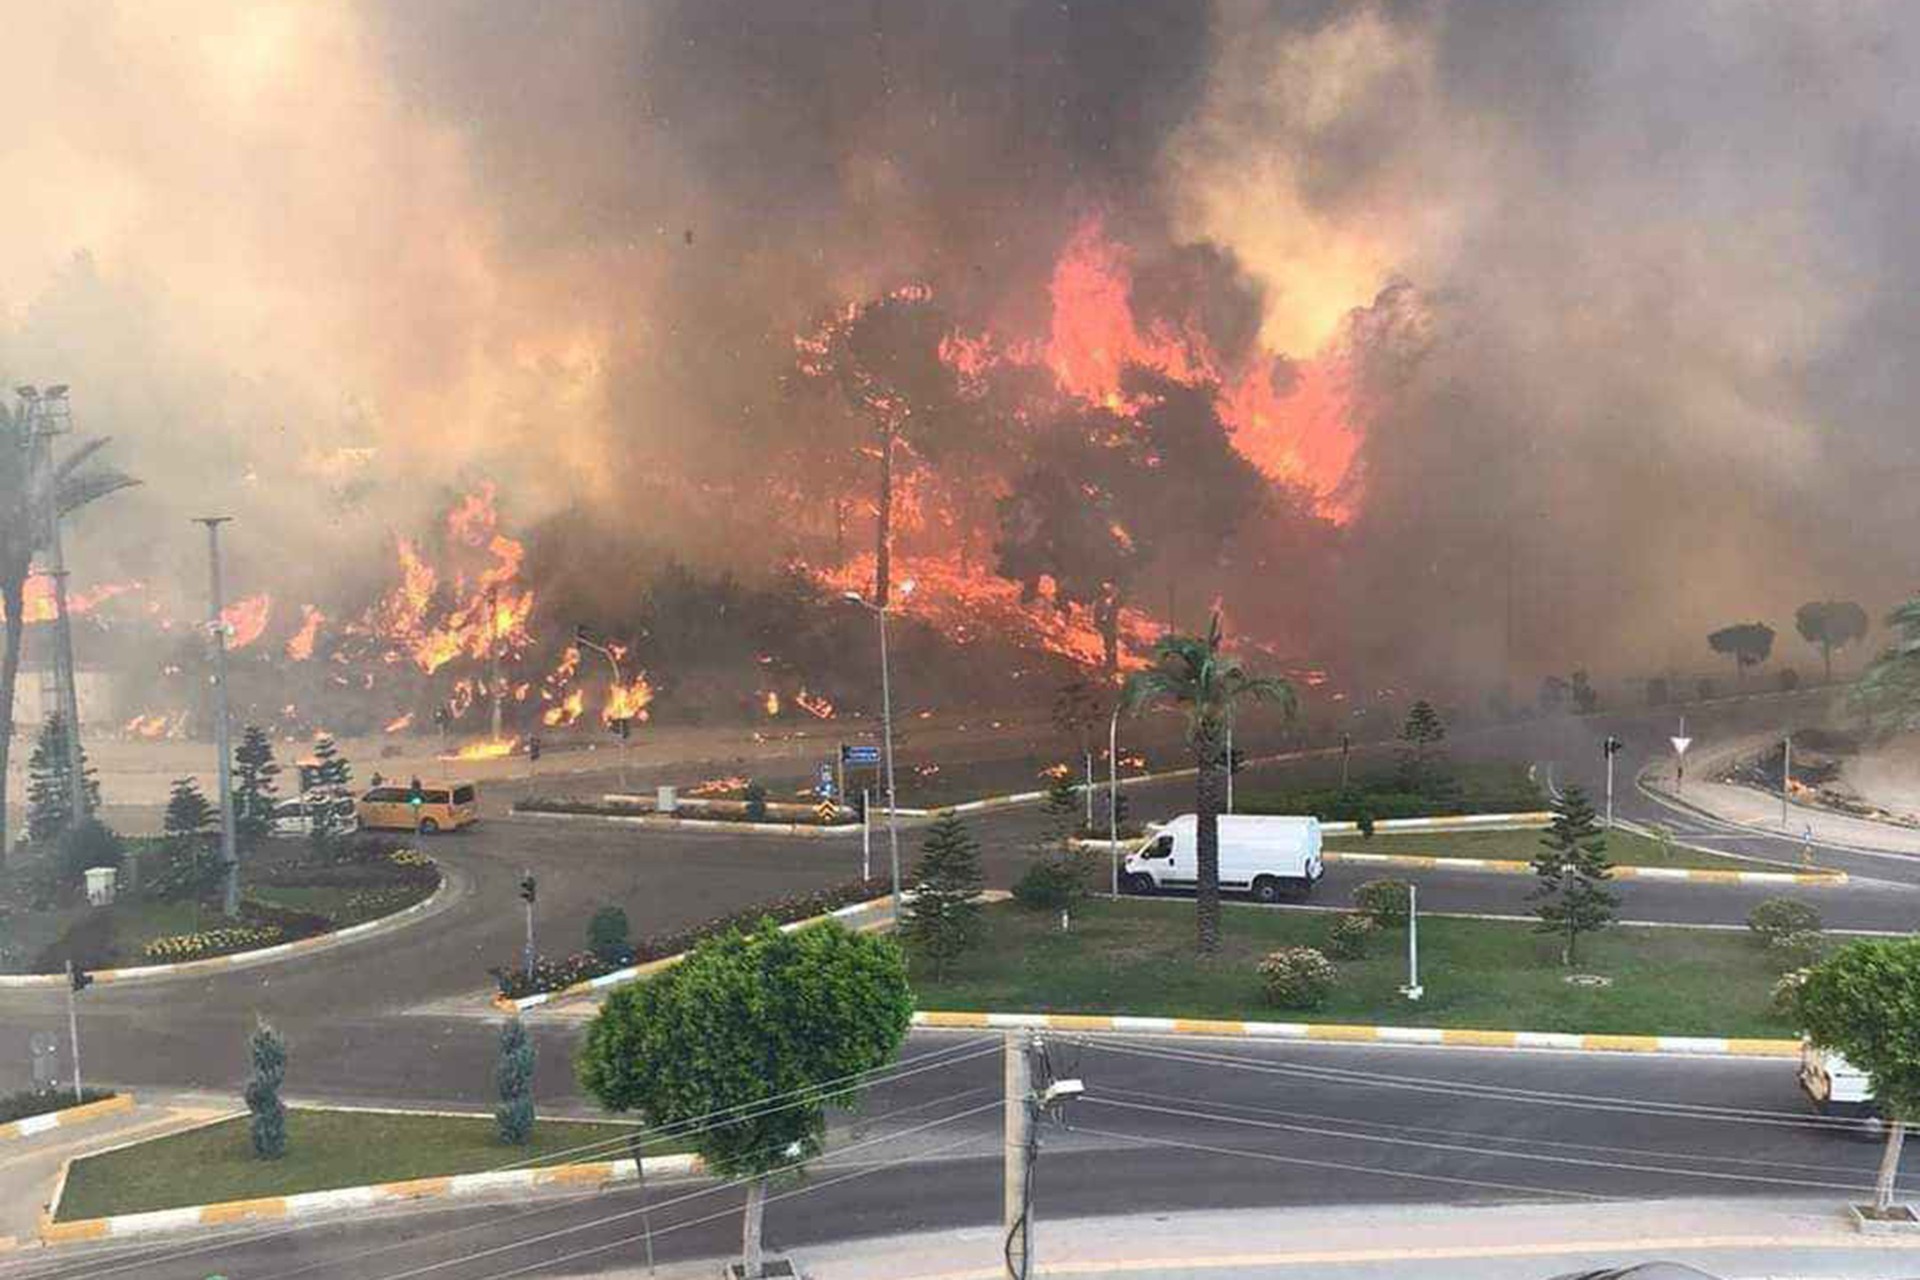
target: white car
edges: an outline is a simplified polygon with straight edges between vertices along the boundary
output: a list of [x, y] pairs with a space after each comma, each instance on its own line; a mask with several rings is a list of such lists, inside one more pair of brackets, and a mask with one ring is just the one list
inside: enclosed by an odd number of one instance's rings
[[318, 793], [310, 793], [302, 798], [282, 801], [275, 805], [272, 817], [272, 832], [278, 836], [309, 836], [313, 834], [316, 817], [332, 808], [332, 830], [338, 834], [355, 832], [360, 826], [354, 798], [343, 795], [329, 796]]
[[1799, 1079], [1802, 1089], [1823, 1115], [1852, 1118], [1876, 1118], [1879, 1113], [1868, 1076], [1836, 1052], [1803, 1041]]

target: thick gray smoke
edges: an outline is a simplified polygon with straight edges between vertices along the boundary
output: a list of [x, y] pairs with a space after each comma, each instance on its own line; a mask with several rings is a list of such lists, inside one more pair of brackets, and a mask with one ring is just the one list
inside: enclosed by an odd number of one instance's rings
[[[1167, 270], [1136, 279], [1143, 310], [1164, 290], [1210, 289], [1222, 347], [1255, 341], [1303, 359], [1342, 350], [1364, 439], [1350, 484], [1352, 520], [1335, 544], [1341, 601], [1300, 600], [1327, 648], [1351, 639], [1378, 666], [1437, 676], [1706, 664], [1709, 627], [1760, 616], [1785, 633], [1801, 599], [1853, 595], [1875, 612], [1912, 586], [1903, 545], [1920, 440], [1906, 418], [1919, 376], [1920, 254], [1907, 227], [1920, 187], [1911, 68], [1920, 54], [1920, 11], [1902, 3], [1314, 4], [828, 2], [218, 4], [13, 5], [20, 46], [52, 51], [0, 86], [17, 182], [0, 216], [0, 371], [17, 380], [73, 382], [83, 427], [119, 437], [118, 458], [149, 483], [85, 525], [80, 554], [197, 588], [199, 545], [182, 518], [212, 504], [235, 511], [238, 587], [315, 596], [472, 476], [493, 475], [518, 523], [581, 514], [633, 545], [758, 570], [790, 548], [754, 514], [781, 449], [819, 410], [782, 392], [793, 336], [826, 308], [920, 279], [969, 327], [1044, 335], [1049, 264], [1087, 213]], [[1276, 555], [1238, 613], [1265, 618], [1297, 587]]]

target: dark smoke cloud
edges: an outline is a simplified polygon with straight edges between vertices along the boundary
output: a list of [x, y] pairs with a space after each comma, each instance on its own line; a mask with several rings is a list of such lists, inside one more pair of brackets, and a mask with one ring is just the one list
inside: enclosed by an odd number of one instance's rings
[[1912, 430], [1920, 261], [1909, 226], [1920, 188], [1913, 81], [1920, 12], [1904, 4], [1576, 5], [1153, 3], [664, 2], [515, 5], [449, 0], [247, 10], [176, 0], [172, 4], [21, 8], [22, 46], [54, 50], [0, 90], [30, 182], [0, 212], [0, 373], [77, 384], [87, 429], [117, 435], [121, 460], [150, 483], [81, 530], [80, 554], [197, 591], [197, 544], [181, 518], [212, 502], [235, 511], [238, 582], [318, 595], [474, 475], [496, 475], [512, 520], [586, 524], [578, 545], [647, 548], [603, 575], [616, 596], [668, 552], [758, 571], [788, 548], [754, 513], [777, 447], [830, 408], [783, 393], [793, 339], [826, 308], [922, 279], [966, 327], [1044, 333], [1048, 263], [1089, 211], [1139, 251], [1134, 301], [1144, 315], [1192, 315], [1229, 361], [1258, 344], [1287, 353], [1286, 377], [1328, 352], [1344, 353], [1365, 432], [1351, 526], [1338, 538], [1298, 530], [1233, 562], [1257, 568], [1255, 618], [1327, 568], [1291, 575], [1281, 546], [1336, 560], [1340, 602], [1313, 642], [1433, 676], [1707, 664], [1705, 630], [1750, 615], [1784, 622], [1800, 599], [1857, 596], [1874, 612], [1913, 585], [1905, 551], [1920, 437]]

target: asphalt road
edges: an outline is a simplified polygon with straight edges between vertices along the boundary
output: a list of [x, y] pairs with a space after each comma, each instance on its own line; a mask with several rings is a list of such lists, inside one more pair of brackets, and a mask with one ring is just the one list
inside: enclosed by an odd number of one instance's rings
[[[294, 1045], [289, 1090], [308, 1098], [455, 1103], [487, 1100], [492, 1028], [474, 1015], [491, 985], [486, 969], [518, 957], [524, 926], [516, 884], [524, 867], [540, 877], [537, 927], [549, 950], [576, 945], [594, 908], [621, 902], [636, 934], [681, 927], [783, 894], [842, 881], [859, 873], [858, 838], [800, 839], [512, 818], [504, 811], [521, 784], [501, 783], [486, 792], [487, 819], [473, 831], [434, 838], [429, 848], [448, 867], [458, 900], [420, 925], [286, 962], [167, 983], [94, 987], [82, 997], [84, 1055], [89, 1077], [124, 1086], [232, 1091], [244, 1080], [243, 1038], [258, 1016], [275, 1021]], [[1630, 778], [1637, 752], [1664, 741], [1664, 716], [1536, 723], [1461, 738], [1455, 752], [1554, 762], [1556, 778], [1582, 779], [1600, 766], [1599, 737], [1616, 731], [1630, 743], [1619, 777]], [[1737, 925], [1770, 888], [1629, 880], [1620, 884], [1624, 919]], [[1903, 931], [1920, 918], [1920, 899], [1911, 888], [1860, 885], [1792, 890], [1818, 905], [1831, 928]], [[0, 1088], [24, 1084], [33, 1030], [65, 1031], [64, 993], [54, 990], [0, 990]], [[1422, 870], [1416, 873], [1426, 910], [1525, 915], [1526, 877]], [[1011, 885], [1042, 828], [1036, 808], [993, 811], [974, 817], [989, 883]], [[540, 1026], [545, 1051], [536, 1088], [548, 1102], [579, 1101], [567, 1067], [572, 1029]], [[1178, 780], [1128, 789], [1134, 815], [1157, 819], [1190, 807], [1191, 781]], [[1772, 859], [1798, 857], [1798, 845], [1769, 836], [1715, 831], [1714, 849]], [[1380, 871], [1334, 864], [1314, 895], [1317, 903], [1344, 906], [1354, 885]], [[1622, 784], [1617, 800], [1623, 817], [1666, 821], [1689, 835], [1684, 822]], [[1920, 880], [1920, 864], [1863, 857], [1857, 874]], [[1781, 716], [1780, 703], [1724, 707], [1730, 733], [1755, 716]], [[902, 830], [903, 861], [911, 862], [920, 833]], [[885, 841], [876, 834], [874, 866], [885, 871]], [[1695, 713], [1695, 725], [1710, 733], [1714, 723]]]
[[[1870, 1183], [1879, 1147], [1859, 1130], [1808, 1116], [1786, 1063], [1184, 1040], [1081, 1041], [1055, 1036], [1049, 1050], [1057, 1074], [1082, 1077], [1088, 1094], [1073, 1106], [1068, 1129], [1046, 1129], [1035, 1185], [1039, 1219], [1206, 1208], [1444, 1201], [1455, 1203], [1700, 1196], [1807, 1196], [1838, 1203]], [[628, 1189], [584, 1196], [244, 1229], [228, 1237], [178, 1237], [131, 1248], [71, 1250], [0, 1266], [6, 1280], [118, 1275], [174, 1280], [328, 1277], [388, 1280], [424, 1275], [466, 1280], [524, 1274], [575, 1274], [642, 1260], [641, 1196]], [[867, 1092], [858, 1125], [837, 1125], [834, 1153], [797, 1181], [777, 1185], [765, 1219], [770, 1245], [795, 1249], [831, 1239], [994, 1222], [1001, 1212], [1000, 1052], [994, 1038], [920, 1032], [907, 1049], [910, 1075]], [[721, 1255], [738, 1246], [738, 1191], [720, 1184], [682, 1182], [651, 1187], [647, 1220], [660, 1261]]]

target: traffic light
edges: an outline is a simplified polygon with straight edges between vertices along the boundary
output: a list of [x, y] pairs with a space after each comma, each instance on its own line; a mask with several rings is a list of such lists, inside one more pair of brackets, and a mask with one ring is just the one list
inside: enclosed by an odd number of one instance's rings
[[529, 871], [524, 874], [520, 882], [519, 895], [524, 901], [531, 905], [536, 901], [537, 891], [536, 877]]
[[1603, 740], [1603, 755], [1609, 759], [1622, 750], [1625, 744], [1620, 738], [1610, 735]]
[[623, 742], [630, 740], [632, 717], [619, 717], [613, 721], [612, 729]]
[[423, 787], [420, 779], [416, 776], [411, 779], [409, 786], [408, 803], [417, 808], [424, 804], [424, 796]]
[[93, 976], [82, 967], [73, 963], [69, 968], [69, 976], [72, 991], [76, 993], [81, 992], [93, 983]]
[[529, 738], [527, 749], [529, 762], [537, 762], [540, 758], [542, 750], [542, 741], [537, 735]]

